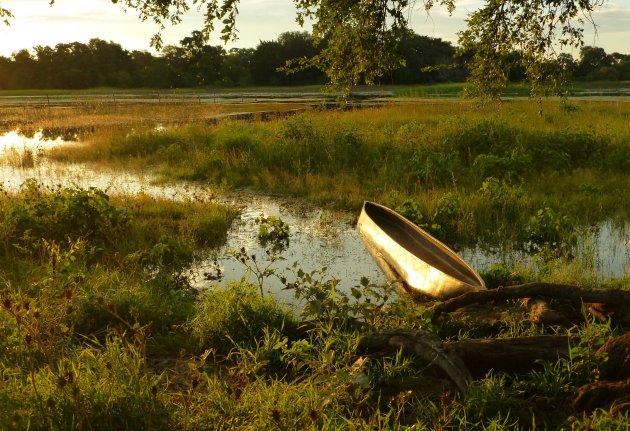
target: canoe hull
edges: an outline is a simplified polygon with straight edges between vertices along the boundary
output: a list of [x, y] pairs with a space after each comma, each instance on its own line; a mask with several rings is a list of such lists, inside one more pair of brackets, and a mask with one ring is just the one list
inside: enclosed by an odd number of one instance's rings
[[358, 229], [369, 251], [390, 278], [395, 274], [412, 291], [428, 295], [442, 300], [454, 297], [470, 291], [486, 289], [483, 280], [468, 264], [449, 248], [405, 218], [390, 209], [372, 202], [366, 202], [357, 223]]

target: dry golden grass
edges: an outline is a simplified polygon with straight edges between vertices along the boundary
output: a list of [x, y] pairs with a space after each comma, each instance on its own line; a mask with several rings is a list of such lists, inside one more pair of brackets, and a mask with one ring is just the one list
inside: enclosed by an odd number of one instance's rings
[[109, 102], [71, 105], [66, 107], [55, 107], [51, 108], [27, 106], [21, 107], [0, 107], [0, 130], [8, 131], [17, 128], [23, 130], [34, 131], [46, 129], [93, 128], [105, 126], [128, 126], [200, 122], [219, 115], [230, 113], [274, 111], [286, 111], [305, 107], [301, 103], [274, 104], [270, 103], [216, 104], [175, 103], [165, 104], [134, 104], [130, 103], [118, 104]]

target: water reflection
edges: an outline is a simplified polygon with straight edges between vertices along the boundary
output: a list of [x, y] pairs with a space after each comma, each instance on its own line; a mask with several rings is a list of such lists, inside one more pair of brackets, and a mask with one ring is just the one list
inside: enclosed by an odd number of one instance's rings
[[[603, 278], [617, 278], [630, 275], [630, 225], [617, 224], [609, 220], [583, 231], [577, 235], [575, 246], [571, 248], [569, 257], [565, 259], [563, 263], [567, 268], [573, 266], [575, 272], [583, 276]], [[540, 263], [535, 254], [528, 254], [520, 248], [500, 247], [485, 248], [481, 245], [463, 249], [458, 253], [476, 269], [481, 272], [488, 270], [495, 263], [505, 263], [507, 267], [523, 266], [527, 268], [540, 269]]]
[[[286, 275], [295, 262], [305, 272], [327, 268], [327, 274], [339, 280], [341, 289], [347, 290], [359, 284], [361, 277], [367, 277], [372, 283], [384, 283], [387, 279], [366, 250], [360, 237], [354, 226], [352, 215], [347, 213], [333, 213], [283, 198], [240, 193], [222, 200], [226, 202], [238, 206], [241, 210], [240, 218], [235, 221], [229, 233], [226, 245], [203, 261], [190, 272], [194, 285], [200, 288], [210, 287], [218, 277], [224, 285], [245, 275], [245, 266], [230, 254], [230, 250], [245, 247], [249, 254], [255, 254], [263, 266], [268, 259], [267, 251], [273, 252], [271, 246], [264, 247], [258, 239], [259, 219], [261, 215], [278, 217], [290, 225], [290, 239], [288, 248], [278, 250], [276, 255], [283, 259], [273, 264], [279, 274]], [[282, 290], [283, 284], [275, 277], [270, 277], [265, 281], [264, 289], [283, 299], [291, 300], [292, 292]]]
[[65, 143], [78, 141], [96, 130], [96, 126], [67, 127], [62, 126], [50, 127], [34, 129], [26, 128], [17, 129], [0, 134], [0, 142], [8, 142], [20, 146], [24, 145], [28, 147], [33, 145], [46, 144], [53, 146]]
[[35, 155], [39, 155], [44, 150], [52, 148], [71, 141], [64, 140], [60, 135], [53, 138], [49, 136], [45, 136], [43, 132], [39, 131], [31, 134], [24, 134], [18, 131], [12, 131], [1, 135], [0, 136], [0, 157], [10, 155], [16, 153], [20, 154], [21, 153], [30, 152]]
[[[14, 165], [0, 165], [0, 183], [5, 191], [16, 191], [30, 177], [49, 187], [97, 187], [112, 195], [132, 195], [141, 194], [175, 200], [189, 200], [199, 197], [235, 206], [240, 209], [240, 217], [232, 224], [225, 247], [208, 252], [208, 256], [188, 272], [194, 286], [202, 289], [209, 288], [218, 283], [225, 285], [246, 275], [245, 267], [229, 254], [230, 250], [245, 247], [250, 254], [256, 254], [263, 261], [266, 251], [257, 238], [259, 225], [256, 221], [261, 215], [278, 217], [290, 225], [290, 245], [283, 250], [278, 250], [278, 254], [282, 259], [275, 264], [280, 274], [295, 262], [305, 271], [319, 270], [326, 266], [329, 276], [340, 280], [340, 288], [349, 288], [359, 284], [359, 280], [364, 276], [374, 283], [381, 283], [386, 281], [380, 269], [365, 250], [361, 240], [351, 222], [352, 216], [346, 213], [333, 213], [299, 203], [294, 200], [241, 192], [220, 195], [216, 190], [199, 184], [181, 183], [160, 184], [153, 173], [134, 173], [115, 171], [96, 171], [83, 164], [63, 164], [42, 160], [33, 166], [19, 168]], [[278, 296], [288, 299], [291, 294], [281, 290], [282, 286], [278, 279], [272, 277], [265, 283], [265, 290], [273, 291]]]
[[[249, 254], [255, 254], [263, 261], [267, 250], [257, 239], [259, 225], [256, 221], [261, 215], [278, 217], [289, 224], [291, 234], [288, 248], [277, 252], [282, 259], [273, 265], [282, 274], [295, 263], [306, 272], [326, 267], [329, 275], [341, 280], [340, 288], [348, 289], [359, 284], [359, 280], [364, 276], [374, 283], [385, 282], [385, 276], [365, 248], [353, 224], [355, 214], [327, 211], [304, 204], [296, 200], [273, 196], [263, 196], [245, 192], [225, 194], [201, 184], [179, 183], [159, 184], [152, 172], [132, 173], [121, 171], [96, 171], [82, 164], [61, 164], [38, 158], [30, 165], [10, 163], [0, 164], [0, 183], [5, 191], [16, 191], [24, 181], [33, 177], [45, 186], [78, 187], [82, 188], [99, 187], [111, 195], [134, 195], [140, 193], [167, 199], [184, 200], [200, 197], [237, 206], [241, 211], [240, 217], [232, 224], [225, 247], [208, 252], [207, 257], [188, 272], [191, 280], [196, 287], [204, 289], [219, 284], [224, 285], [247, 274], [244, 266], [228, 252], [245, 246]], [[574, 252], [576, 263], [586, 262], [581, 269], [600, 277], [619, 277], [630, 273], [630, 226], [617, 226], [610, 222], [605, 222], [595, 228], [583, 233]], [[483, 272], [495, 263], [517, 264], [528, 266], [536, 265], [530, 256], [522, 252], [502, 248], [488, 249], [479, 246], [463, 250], [460, 254], [477, 270]], [[36, 159], [43, 150], [68, 143], [60, 135], [51, 140], [40, 131], [30, 137], [11, 132], [0, 136], [0, 158], [16, 151], [31, 152]], [[282, 290], [282, 284], [271, 276], [263, 287], [286, 300], [293, 294]]]

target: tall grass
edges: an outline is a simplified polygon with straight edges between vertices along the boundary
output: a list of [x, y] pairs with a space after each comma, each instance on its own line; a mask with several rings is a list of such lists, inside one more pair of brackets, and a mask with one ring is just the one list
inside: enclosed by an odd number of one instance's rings
[[628, 213], [623, 197], [629, 188], [630, 132], [626, 124], [630, 109], [626, 104], [604, 103], [507, 102], [503, 104], [478, 106], [470, 102], [440, 102], [433, 104], [415, 104], [339, 112], [311, 112], [267, 123], [249, 123], [225, 121], [215, 126], [191, 125], [161, 130], [146, 129], [114, 130], [95, 136], [81, 147], [54, 150], [51, 156], [68, 160], [91, 160], [97, 163], [121, 163], [129, 168], [154, 167], [166, 178], [208, 181], [233, 187], [252, 187], [260, 190], [298, 195], [319, 203], [355, 209], [366, 199], [377, 200], [394, 207], [416, 204], [416, 213], [442, 239], [474, 242], [479, 238], [496, 243], [498, 237], [527, 241], [535, 235], [521, 230], [542, 211], [572, 222], [576, 226], [592, 225], [608, 218], [627, 221]]

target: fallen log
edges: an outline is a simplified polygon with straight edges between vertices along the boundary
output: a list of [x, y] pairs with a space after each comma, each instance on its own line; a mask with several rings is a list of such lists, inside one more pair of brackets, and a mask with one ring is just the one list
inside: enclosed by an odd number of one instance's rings
[[577, 393], [573, 400], [572, 404], [573, 408], [579, 411], [591, 411], [597, 408], [612, 408], [616, 410], [627, 407], [630, 402], [630, 378], [622, 381], [615, 381], [611, 382], [607, 381], [591, 383], [584, 385], [578, 389]]
[[630, 409], [630, 332], [609, 340], [596, 351], [595, 355], [602, 360], [601, 377], [609, 381], [601, 381], [586, 384], [579, 388], [572, 402], [574, 409], [581, 411], [589, 411], [599, 408], [611, 409], [613, 411], [620, 411]]
[[571, 324], [567, 318], [561, 313], [551, 308], [548, 301], [538, 298], [525, 298], [521, 301], [530, 314], [530, 321], [535, 324], [570, 326]]
[[[472, 379], [483, 378], [491, 371], [499, 371], [518, 374], [527, 372], [540, 366], [539, 361], [553, 362], [569, 356], [570, 345], [579, 340], [568, 336], [552, 335], [499, 339], [469, 339], [443, 343], [436, 335], [414, 330], [394, 330], [369, 335], [360, 340], [357, 353], [370, 356], [393, 356], [399, 351], [408, 354], [414, 354], [442, 371], [456, 386], [463, 396]], [[592, 354], [603, 362], [600, 369], [602, 378], [611, 381], [600, 381], [586, 384], [579, 388], [572, 402], [573, 407], [580, 411], [589, 411], [598, 408], [609, 408], [613, 411], [626, 411], [630, 409], [630, 332], [608, 340], [608, 341]]]
[[[373, 356], [392, 356], [402, 349], [403, 353], [417, 355], [441, 368], [450, 377], [456, 376], [459, 381], [455, 381], [463, 394], [461, 387], [468, 384], [471, 380], [469, 376], [476, 378], [484, 377], [490, 370], [517, 373], [526, 372], [536, 367], [539, 360], [554, 362], [568, 355], [570, 338], [566, 336], [554, 335], [500, 339], [472, 339], [443, 343], [435, 335], [413, 330], [398, 330], [372, 334], [361, 339], [359, 343], [358, 353]], [[454, 372], [457, 367], [462, 372]]]
[[539, 361], [555, 362], [559, 359], [568, 357], [571, 339], [567, 336], [555, 335], [545, 335], [528, 337], [497, 339], [471, 339], [452, 342], [444, 344], [444, 350], [458, 356], [466, 365], [474, 378], [483, 378], [491, 371], [502, 371], [510, 373], [524, 373], [536, 368]]
[[610, 339], [597, 350], [596, 355], [601, 358], [604, 362], [602, 369], [602, 378], [608, 380], [617, 380], [630, 379], [630, 332]]
[[465, 396], [472, 377], [467, 367], [457, 355], [444, 350], [442, 341], [435, 335], [421, 331], [409, 330], [396, 330], [372, 334], [361, 339], [358, 346], [357, 353], [374, 356], [394, 356], [401, 348], [404, 353], [418, 356], [431, 366], [435, 366], [443, 371], [455, 384], [461, 395]]
[[490, 290], [469, 292], [436, 305], [433, 309], [435, 320], [440, 314], [450, 312], [471, 304], [491, 301], [537, 297], [567, 299], [575, 302], [590, 303], [601, 303], [617, 305], [630, 305], [630, 291], [614, 289], [583, 289], [575, 286], [547, 283], [529, 283], [520, 285], [499, 288]]

